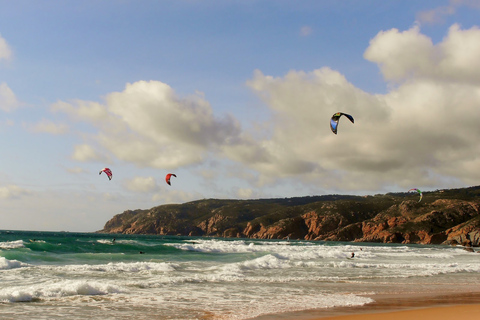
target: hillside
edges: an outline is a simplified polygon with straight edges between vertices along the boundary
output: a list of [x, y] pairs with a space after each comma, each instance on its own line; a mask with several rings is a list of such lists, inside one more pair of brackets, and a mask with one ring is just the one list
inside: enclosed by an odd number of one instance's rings
[[277, 239], [292, 239], [400, 243], [480, 245], [480, 186], [467, 188], [443, 190], [423, 193], [423, 200], [418, 203], [418, 194], [410, 193], [389, 193], [384, 195], [366, 196], [331, 195], [275, 199], [235, 200], [206, 199], [180, 204], [161, 205], [147, 210], [128, 210], [113, 217], [99, 232], [108, 233], [176, 235]]

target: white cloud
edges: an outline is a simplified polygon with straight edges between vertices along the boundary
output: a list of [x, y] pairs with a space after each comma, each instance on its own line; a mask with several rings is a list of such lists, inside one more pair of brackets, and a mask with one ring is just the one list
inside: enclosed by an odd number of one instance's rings
[[[349, 152], [348, 147], [351, 143], [342, 136], [340, 141], [333, 136], [328, 125], [330, 117], [337, 111], [341, 111], [354, 114], [362, 127], [362, 119], [381, 121], [387, 117], [389, 111], [384, 108], [382, 99], [368, 94], [355, 87], [346, 80], [344, 76], [337, 72], [328, 68], [323, 68], [309, 73], [292, 71], [282, 78], [274, 78], [257, 71], [252, 80], [248, 82], [249, 86], [261, 96], [273, 113], [271, 139], [255, 142], [253, 139], [244, 145], [227, 147], [226, 153], [231, 157], [237, 160], [248, 164], [253, 168], [265, 174], [275, 177], [289, 176], [316, 173], [320, 174], [326, 170], [335, 170], [340, 156], [345, 157]], [[340, 123], [345, 136], [352, 133], [356, 128], [350, 126], [346, 123]], [[335, 147], [336, 142], [345, 145], [345, 149]]]
[[450, 28], [447, 36], [444, 40], [438, 47], [442, 58], [437, 65], [440, 69], [441, 75], [451, 80], [457, 80], [476, 81], [480, 82], [480, 72], [478, 71], [480, 67], [480, 62], [478, 58], [480, 55], [480, 30], [477, 26], [467, 30], [461, 30], [460, 26], [456, 24]]
[[[295, 177], [306, 183], [317, 184], [327, 189], [356, 190], [377, 190], [383, 187], [395, 185], [403, 187], [414, 185], [436, 186], [445, 181], [468, 184], [477, 183], [480, 175], [477, 170], [471, 170], [480, 162], [479, 121], [480, 89], [478, 85], [480, 78], [479, 60], [480, 32], [477, 28], [462, 30], [455, 24], [442, 42], [436, 45], [416, 27], [401, 33], [395, 29], [379, 33], [371, 42], [365, 54], [365, 58], [378, 63], [386, 80], [396, 80], [398, 85], [385, 95], [375, 95], [364, 92], [352, 85], [339, 72], [326, 68], [310, 72], [292, 71], [280, 78], [267, 76], [258, 71], [248, 84], [265, 102], [272, 113], [270, 139], [252, 140], [248, 143], [225, 147], [225, 155], [245, 164], [261, 173], [261, 178], [270, 183], [272, 178]], [[341, 118], [338, 135], [333, 135], [328, 125], [331, 115], [339, 110], [355, 116], [355, 125]]]
[[419, 27], [415, 27], [403, 32], [393, 29], [378, 33], [376, 37], [370, 41], [370, 45], [363, 56], [367, 59], [379, 65], [383, 75], [387, 80], [400, 81], [410, 78], [430, 78], [437, 80], [476, 82], [480, 84], [480, 58], [480, 30], [477, 26], [467, 30], [462, 30], [458, 24], [450, 27], [448, 34], [441, 43], [434, 45], [430, 38], [420, 33]]
[[87, 144], [81, 144], [83, 145], [78, 145], [74, 147], [74, 152], [72, 156], [73, 159], [75, 160], [84, 162], [89, 161], [100, 161], [105, 160], [105, 157], [103, 156], [99, 153], [91, 146]]
[[28, 127], [33, 132], [44, 133], [48, 133], [56, 135], [64, 134], [69, 131], [68, 130], [68, 126], [65, 124], [58, 124], [46, 119], [42, 119], [41, 121], [34, 125]]
[[12, 56], [12, 52], [8, 44], [4, 38], [0, 35], [0, 60], [5, 59], [5, 60], [9, 60]]
[[28, 190], [20, 187], [16, 185], [10, 185], [6, 186], [0, 187], [0, 198], [3, 199], [12, 199], [19, 198], [23, 196], [30, 195], [31, 191]]
[[370, 45], [364, 53], [364, 57], [368, 60], [376, 63], [380, 66], [383, 76], [388, 80], [402, 80], [409, 76], [415, 76], [419, 73], [424, 74], [431, 70], [435, 56], [431, 39], [420, 33], [420, 27], [414, 27], [406, 31], [400, 33], [398, 29], [394, 29], [379, 32], [376, 37], [370, 41]]
[[152, 177], [136, 177], [127, 181], [126, 180], [125, 186], [128, 190], [136, 192], [152, 192], [157, 188], [157, 184], [154, 178]]
[[[218, 166], [225, 166], [224, 159], [230, 164], [243, 166], [241, 172], [248, 172], [248, 182], [255, 181], [257, 186], [281, 182], [283, 183], [309, 185], [312, 189], [352, 191], [379, 190], [396, 186], [408, 189], [412, 187], [444, 187], [442, 183], [463, 185], [479, 183], [480, 172], [474, 169], [480, 164], [480, 132], [478, 107], [480, 103], [480, 31], [477, 27], [463, 30], [457, 25], [453, 25], [443, 40], [436, 44], [416, 27], [403, 31], [392, 29], [378, 33], [365, 52], [365, 58], [378, 64], [385, 79], [396, 83], [387, 94], [370, 94], [354, 86], [339, 72], [326, 67], [309, 72], [291, 71], [282, 77], [272, 77], [257, 70], [247, 84], [263, 101], [271, 115], [270, 119], [242, 132], [239, 122], [232, 116], [217, 117], [202, 94], [179, 98], [171, 87], [159, 81], [140, 81], [126, 86], [125, 90], [107, 95], [104, 103], [77, 101], [73, 103], [58, 102], [52, 109], [70, 114], [73, 118], [91, 123], [98, 128], [98, 135], [75, 149], [74, 159], [86, 161], [99, 159], [100, 153], [93, 147], [98, 145], [118, 159], [138, 165], [165, 169], [210, 162], [210, 156], [217, 158]], [[153, 200], [169, 202], [193, 200], [192, 194], [171, 190], [165, 191], [153, 195]], [[338, 136], [331, 133], [329, 125], [330, 116], [339, 111], [354, 115], [355, 124], [341, 118]], [[130, 182], [129, 188], [145, 192], [158, 192], [155, 181], [148, 178], [137, 178]], [[248, 188], [234, 190], [238, 196], [253, 194]], [[216, 172], [227, 172], [219, 168], [215, 168]]]
[[19, 103], [14, 93], [10, 88], [5, 82], [1, 83], [0, 84], [0, 110], [2, 110], [6, 112], [10, 112], [17, 108], [19, 105]]
[[78, 100], [74, 100], [72, 104], [60, 101], [52, 105], [51, 110], [54, 112], [62, 112], [67, 114], [74, 119], [80, 121], [89, 121], [95, 123], [106, 121], [108, 118], [108, 113], [106, 109], [100, 104], [96, 102]]
[[[172, 88], [162, 82], [154, 81], [140, 81], [135, 83], [127, 85], [124, 91], [111, 93], [105, 97], [106, 104], [101, 104], [92, 102], [76, 101], [72, 103], [59, 102], [52, 106], [52, 110], [66, 113], [79, 120], [88, 121], [99, 128], [99, 134], [95, 139], [103, 148], [122, 160], [134, 163], [140, 166], [147, 166], [159, 168], [173, 168], [198, 163], [204, 160], [209, 152], [224, 144], [236, 139], [240, 131], [239, 121], [228, 115], [220, 118], [214, 116], [212, 108], [202, 95], [198, 94], [185, 98], [178, 98]], [[91, 145], [89, 151], [94, 150]]]

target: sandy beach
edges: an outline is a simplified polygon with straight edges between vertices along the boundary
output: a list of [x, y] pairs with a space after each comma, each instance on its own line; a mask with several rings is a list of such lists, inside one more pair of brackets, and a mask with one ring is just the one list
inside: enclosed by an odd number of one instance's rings
[[[279, 315], [266, 315], [254, 319], [257, 320], [269, 320], [273, 319], [286, 320], [402, 320], [407, 319], [412, 320], [416, 319], [427, 320], [477, 319], [480, 319], [480, 292], [475, 291], [473, 292], [463, 292], [440, 294], [442, 293], [429, 293], [378, 295], [374, 296], [375, 302], [364, 306], [336, 308], [319, 310], [312, 310], [296, 313], [287, 313]], [[454, 292], [462, 288], [456, 288], [451, 290]]]
[[440, 307], [419, 308], [417, 309], [389, 312], [344, 315], [342, 316], [324, 317], [319, 319], [326, 320], [382, 320], [386, 319], [393, 320], [416, 319], [429, 320], [440, 320], [463, 319], [478, 319], [480, 316], [480, 304], [474, 304], [472, 305], [460, 305]]
[[374, 303], [363, 307], [353, 308], [350, 312], [341, 310], [337, 310], [337, 314], [324, 315], [317, 319], [328, 320], [328, 319], [343, 320], [374, 320], [387, 319], [391, 320], [410, 319], [435, 320], [466, 319], [480, 319], [480, 292], [470, 292], [458, 294], [435, 294], [431, 295], [421, 294], [394, 296], [379, 296]]

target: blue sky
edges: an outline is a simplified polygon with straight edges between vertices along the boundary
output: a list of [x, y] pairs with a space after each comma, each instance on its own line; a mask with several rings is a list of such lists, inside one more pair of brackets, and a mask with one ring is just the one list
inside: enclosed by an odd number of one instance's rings
[[[348, 194], [371, 194], [406, 190], [416, 187], [427, 190], [478, 185], [480, 98], [480, 31], [478, 25], [480, 0], [439, 1], [112, 1], [0, 1], [0, 136], [3, 152], [0, 161], [0, 229], [99, 231], [108, 219], [125, 210], [210, 198], [256, 198], [301, 196], [333, 193]], [[338, 136], [330, 132], [329, 117], [339, 110], [355, 116], [355, 125], [341, 120]], [[113, 170], [112, 182], [97, 173], [105, 166]], [[169, 171], [177, 174], [169, 187], [163, 179]]]

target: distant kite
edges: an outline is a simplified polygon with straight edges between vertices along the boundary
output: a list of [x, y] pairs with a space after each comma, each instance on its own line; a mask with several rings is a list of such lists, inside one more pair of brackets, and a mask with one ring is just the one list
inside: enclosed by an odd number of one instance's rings
[[344, 113], [340, 112], [336, 112], [332, 117], [330, 121], [330, 125], [331, 129], [334, 134], [337, 134], [338, 123], [340, 118], [342, 115], [346, 117], [353, 123], [354, 123], [354, 119], [351, 115]]
[[172, 176], [175, 177], [176, 177], [176, 175], [171, 173], [167, 174], [165, 179], [167, 184], [170, 185], [171, 185], [170, 180]]
[[99, 176], [102, 172], [106, 172], [105, 173], [109, 179], [110, 181], [112, 178], [112, 171], [108, 168], [104, 168], [99, 172]]
[[419, 193], [420, 197], [419, 201], [418, 201], [419, 203], [422, 199], [422, 193], [419, 189], [415, 188], [413, 188], [409, 190], [409, 192], [412, 191], [417, 191]]

